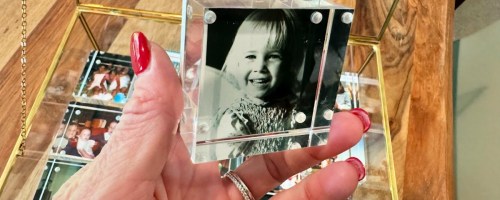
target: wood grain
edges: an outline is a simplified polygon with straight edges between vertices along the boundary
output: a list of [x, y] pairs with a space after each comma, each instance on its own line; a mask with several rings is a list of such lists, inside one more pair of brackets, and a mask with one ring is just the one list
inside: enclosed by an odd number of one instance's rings
[[[451, 124], [451, 84], [447, 84], [451, 81], [451, 64], [449, 52], [451, 48], [450, 37], [453, 14], [448, 8], [454, 8], [449, 2], [439, 6], [435, 3], [430, 1], [417, 2], [408, 0], [400, 0], [398, 7], [381, 42], [384, 70], [384, 77], [386, 84], [386, 93], [397, 180], [400, 199], [449, 199], [454, 197], [451, 155], [452, 157], [451, 130], [447, 129]], [[363, 16], [353, 21], [353, 34], [376, 35], [376, 31], [385, 16], [391, 1], [361, 1], [357, 1], [356, 10], [357, 16]], [[433, 115], [436, 119], [422, 114], [422, 106], [429, 112], [433, 110], [442, 110]], [[415, 90], [423, 85], [436, 96], [422, 96], [424, 91]], [[427, 104], [437, 96], [445, 95], [446, 99], [442, 100], [439, 104]], [[440, 71], [432, 70], [436, 78], [429, 78], [429, 65], [441, 69]], [[442, 170], [436, 170], [435, 163], [441, 163]], [[435, 135], [424, 140], [420, 137], [433, 134]], [[437, 91], [433, 88], [439, 85], [444, 86]], [[426, 162], [421, 163], [424, 154]], [[425, 175], [421, 172], [433, 172]], [[414, 168], [410, 173], [407, 168]], [[418, 96], [419, 102], [413, 99]], [[441, 129], [431, 130], [440, 126]], [[427, 128], [427, 133], [421, 132]], [[426, 125], [422, 127], [423, 120]], [[432, 48], [425, 46], [430, 44]], [[437, 119], [449, 119], [443, 121]], [[438, 173], [447, 174], [443, 176]]]
[[411, 77], [413, 66], [414, 39], [416, 15], [415, 7], [410, 5], [408, 0], [400, 0], [397, 8], [389, 24], [389, 26], [381, 42], [381, 50], [383, 57], [384, 74], [387, 104], [388, 108], [390, 128], [391, 132], [395, 167], [396, 171], [396, 178], [398, 187], [398, 191], [400, 199], [404, 199], [403, 195], [405, 191], [404, 184], [405, 175], [404, 171], [406, 160], [408, 126], [410, 122], [408, 120], [410, 97], [410, 89], [412, 85]]
[[[34, 29], [32, 33], [28, 38], [28, 49], [27, 54], [29, 66], [27, 70], [27, 86], [28, 110], [29, 110], [39, 89], [41, 83], [63, 34], [64, 30], [70, 19], [70, 15], [73, 11], [74, 6], [72, 1], [56, 1], [48, 13], [52, 13], [44, 17]], [[15, 54], [8, 60], [4, 67], [0, 73], [0, 93], [5, 98], [0, 98], [0, 104], [4, 112], [0, 116], [0, 121], [7, 123], [2, 123], [2, 140], [0, 140], [0, 173], [5, 170], [7, 160], [11, 154], [20, 132], [20, 90], [19, 86], [20, 78], [20, 61], [20, 50], [16, 45], [17, 49]]]
[[[2, 15], [0, 15], [0, 21], [2, 25], [0, 29], [0, 38], [9, 38], [2, 41], [2, 45], [3, 49], [0, 53], [0, 70], [2, 70], [4, 66], [8, 66], [6, 64], [16, 52], [17, 48], [18, 49], [21, 38], [21, 29], [20, 24], [21, 18], [21, 14], [20, 10], [21, 6], [20, 1], [0, 0], [0, 5], [2, 5]], [[48, 11], [53, 5], [57, 0], [45, 0], [43, 1], [27, 1], [27, 6], [29, 13], [27, 20], [28, 25], [27, 30], [29, 36], [35, 28], [40, 22], [44, 17]]]
[[417, 19], [415, 32], [413, 70], [411, 78], [412, 83], [410, 100], [406, 163], [405, 168], [404, 192], [403, 197], [407, 199], [454, 199], [453, 158], [453, 133], [452, 96], [452, 52], [454, 0], [450, 0], [438, 2], [428, 0], [419, 2], [415, 6], [417, 15]]

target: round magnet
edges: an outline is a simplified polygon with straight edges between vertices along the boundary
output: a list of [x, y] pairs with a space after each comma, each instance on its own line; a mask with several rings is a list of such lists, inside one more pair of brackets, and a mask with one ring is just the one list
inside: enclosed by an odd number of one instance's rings
[[192, 13], [193, 11], [192, 6], [188, 5], [187, 6], [186, 13], [188, 18], [191, 19], [192, 19]]
[[195, 76], [194, 68], [189, 68], [186, 72], [186, 78], [190, 80], [192, 80], [196, 77]]
[[331, 120], [333, 116], [333, 112], [334, 113], [331, 109], [326, 109], [323, 113], [323, 115], [324, 119], [329, 120]]
[[303, 112], [298, 112], [294, 117], [295, 121], [299, 123], [301, 123], [306, 122], [304, 121], [308, 118], [307, 117]]
[[343, 23], [348, 24], [352, 23], [353, 19], [353, 14], [349, 12], [347, 12], [343, 14], [341, 18], [341, 20]]
[[317, 11], [316, 11], [312, 13], [310, 17], [311, 22], [315, 24], [319, 24], [321, 22], [323, 17], [321, 13]]
[[214, 12], [210, 10], [206, 12], [205, 11], [204, 18], [204, 22], [207, 24], [213, 24], [216, 20], [216, 16], [215, 12]]

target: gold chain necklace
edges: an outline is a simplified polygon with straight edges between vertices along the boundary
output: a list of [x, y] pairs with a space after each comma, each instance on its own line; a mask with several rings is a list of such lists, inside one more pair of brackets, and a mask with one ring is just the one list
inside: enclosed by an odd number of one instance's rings
[[27, 112], [26, 83], [26, 77], [27, 59], [26, 55], [27, 51], [27, 7], [26, 0], [21, 0], [22, 3], [21, 8], [22, 13], [21, 17], [22, 17], [21, 23], [22, 27], [21, 52], [21, 135], [22, 139], [18, 151], [17, 155], [23, 157], [26, 144], [27, 132], [27, 126], [26, 124]]

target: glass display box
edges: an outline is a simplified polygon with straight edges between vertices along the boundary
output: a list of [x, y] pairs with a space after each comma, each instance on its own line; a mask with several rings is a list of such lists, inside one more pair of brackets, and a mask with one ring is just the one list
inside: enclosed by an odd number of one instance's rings
[[[386, 18], [379, 23], [364, 24], [355, 18], [368, 16], [374, 11], [359, 5], [365, 1], [299, 1], [285, 0], [277, 1], [265, 0], [229, 1], [218, 0], [178, 1], [167, 4], [151, 0], [110, 2], [76, 0], [76, 9], [68, 26], [28, 118], [29, 132], [26, 149], [22, 156], [14, 149], [7, 172], [1, 175], [2, 198], [49, 199], [69, 176], [97, 156], [109, 137], [108, 131], [120, 121], [121, 109], [133, 92], [134, 75], [130, 69], [129, 44], [131, 33], [141, 31], [151, 40], [161, 45], [172, 59], [183, 82], [185, 109], [181, 126], [181, 133], [194, 162], [220, 160], [221, 171], [233, 169], [243, 162], [246, 156], [290, 149], [291, 147], [243, 153], [241, 148], [226, 149], [216, 145], [241, 144], [253, 140], [271, 142], [277, 138], [305, 138], [302, 147], [322, 145], [328, 133], [330, 120], [333, 113], [360, 107], [369, 112], [373, 125], [355, 147], [291, 178], [270, 193], [268, 197], [299, 182], [308, 175], [335, 161], [340, 161], [352, 156], [358, 157], [365, 165], [367, 173], [354, 194], [352, 199], [398, 199], [395, 178], [383, 77], [383, 66], [379, 43], [397, 3], [392, 2]], [[216, 100], [222, 95], [235, 94], [234, 88], [242, 89], [243, 83], [238, 83], [236, 71], [229, 64], [234, 51], [238, 38], [245, 38], [249, 35], [265, 38], [268, 42], [262, 46], [266, 53], [261, 54], [253, 48], [253, 54], [237, 55], [249, 62], [256, 62], [262, 54], [268, 63], [282, 61], [292, 67], [295, 62], [299, 67], [290, 73], [271, 74], [268, 67], [266, 74], [244, 79], [255, 88], [247, 88], [247, 95], [262, 92], [262, 88], [272, 87], [273, 81], [281, 76], [294, 78], [294, 85], [302, 90], [292, 91], [292, 95], [309, 98], [295, 99], [294, 102], [307, 102], [301, 109], [291, 109], [290, 120], [297, 124], [306, 124], [291, 128], [261, 132], [244, 137], [231, 135], [226, 138], [214, 137], [211, 133], [218, 111], [223, 121], [220, 107], [230, 105], [229, 98]], [[246, 19], [259, 18], [259, 14], [295, 17], [295, 23], [284, 23], [283, 29], [299, 24], [305, 34], [295, 36], [289, 32], [263, 28], [264, 34], [253, 34], [254, 29], [244, 30], [245, 24], [256, 25]], [[87, 152], [75, 152], [72, 148], [79, 142], [72, 140], [75, 134], [87, 134], [96, 144]], [[126, 84], [108, 92], [98, 90], [103, 85], [97, 84], [101, 73], [108, 77], [116, 77]], [[303, 47], [293, 56], [273, 53], [273, 49], [285, 48], [293, 43]], [[243, 40], [238, 48], [259, 45], [256, 41], [263, 40], [249, 37]], [[112, 81], [107, 81], [105, 88], [112, 87]], [[219, 155], [212, 148], [224, 149]], [[239, 86], [230, 88], [231, 83]], [[229, 76], [220, 74], [231, 72]]]

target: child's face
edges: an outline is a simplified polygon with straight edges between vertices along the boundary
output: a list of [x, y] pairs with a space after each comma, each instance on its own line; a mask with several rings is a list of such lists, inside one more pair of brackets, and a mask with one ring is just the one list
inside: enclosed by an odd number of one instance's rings
[[116, 73], [114, 70], [113, 72], [111, 72], [109, 77], [111, 78], [109, 79], [114, 79], [116, 77]]
[[80, 140], [81, 139], [87, 140], [90, 139], [91, 131], [89, 129], [86, 129], [82, 130], [80, 137], [81, 136]]
[[104, 66], [100, 66], [99, 68], [99, 72], [105, 72], [106, 71], [106, 67]]
[[70, 125], [67, 130], [66, 133], [66, 137], [69, 138], [73, 138], [77, 135], [78, 129], [79, 128], [75, 125]]
[[125, 75], [127, 75], [129, 71], [129, 69], [125, 67], [126, 68], [123, 68], [120, 74]]
[[261, 99], [264, 99], [276, 91], [282, 81], [282, 70], [283, 56], [281, 50], [277, 48], [272, 44], [274, 42], [269, 42], [270, 34], [260, 33], [250, 33], [252, 34], [247, 34], [241, 38], [241, 41], [232, 45], [239, 45], [235, 47], [242, 49], [237, 55], [237, 65], [235, 69], [230, 69], [231, 72], [235, 77], [241, 90], [249, 96]]

